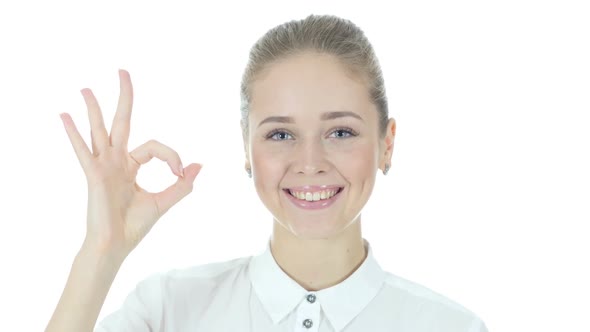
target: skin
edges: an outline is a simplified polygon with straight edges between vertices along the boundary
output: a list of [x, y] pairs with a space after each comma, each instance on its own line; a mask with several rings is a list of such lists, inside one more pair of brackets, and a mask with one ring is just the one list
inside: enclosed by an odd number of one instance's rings
[[[193, 163], [183, 168], [179, 154], [169, 147], [155, 140], [151, 140], [129, 152], [127, 146], [130, 129], [131, 112], [133, 101], [133, 90], [129, 73], [124, 70], [119, 70], [120, 92], [118, 105], [110, 132], [106, 129], [98, 102], [89, 88], [80, 90], [87, 106], [91, 132], [91, 149], [79, 133], [70, 115], [66, 113], [60, 115], [65, 129], [80, 164], [86, 176], [88, 187], [87, 229], [84, 241], [74, 260], [65, 288], [45, 331], [74, 332], [92, 331], [109, 289], [124, 260], [145, 236], [161, 216], [192, 191], [193, 183], [201, 168], [200, 164]], [[147, 192], [136, 183], [136, 177], [140, 167], [154, 158], [167, 162], [173, 173], [178, 176], [177, 181], [161, 192], [155, 193]]]
[[[335, 57], [313, 53], [304, 53], [270, 65], [253, 83], [249, 119], [249, 130], [244, 136], [246, 160], [245, 167], [252, 170], [255, 188], [262, 202], [274, 216], [271, 240], [271, 250], [278, 265], [293, 279], [310, 292], [335, 285], [348, 277], [360, 266], [366, 257], [361, 230], [361, 211], [367, 202], [374, 187], [377, 170], [384, 169], [386, 163], [390, 164], [396, 127], [394, 118], [389, 119], [385, 135], [380, 135], [377, 108], [371, 101], [363, 78], [351, 75]], [[328, 208], [317, 210], [300, 209], [290, 201], [284, 189], [306, 185], [336, 185], [344, 187], [337, 200]], [[336, 111], [349, 113], [333, 114], [333, 119], [325, 119], [327, 113]]]
[[[263, 203], [275, 217], [270, 248], [279, 266], [292, 278], [308, 290], [319, 290], [337, 284], [354, 272], [366, 257], [361, 234], [360, 213], [370, 196], [375, 182], [376, 170], [390, 163], [396, 122], [390, 118], [384, 138], [379, 135], [376, 109], [369, 99], [363, 80], [350, 75], [334, 58], [312, 54], [303, 54], [274, 64], [254, 83], [248, 133], [244, 137], [247, 168], [252, 168], [255, 187]], [[163, 215], [173, 206], [192, 191], [193, 183], [201, 168], [200, 164], [193, 163], [184, 168], [177, 152], [158, 141], [151, 140], [131, 151], [127, 148], [133, 100], [133, 91], [128, 71], [120, 70], [120, 97], [110, 133], [106, 129], [100, 108], [91, 90], [85, 88], [81, 91], [87, 106], [91, 130], [90, 146], [83, 139], [69, 114], [61, 114], [65, 130], [87, 179], [88, 189], [87, 235], [74, 260], [63, 292], [45, 331], [92, 331], [109, 289], [124, 260]], [[343, 190], [333, 205], [325, 209], [313, 211], [299, 209], [286, 199], [284, 187], [325, 184], [342, 186]], [[167, 162], [178, 180], [163, 191], [156, 193], [147, 192], [135, 182], [139, 167], [154, 158]], [[324, 113], [334, 111], [353, 112], [346, 115], [322, 120]], [[264, 120], [275, 116], [289, 117], [289, 124]], [[280, 134], [267, 135], [273, 129], [282, 129]], [[349, 132], [341, 127], [351, 128], [354, 133]]]

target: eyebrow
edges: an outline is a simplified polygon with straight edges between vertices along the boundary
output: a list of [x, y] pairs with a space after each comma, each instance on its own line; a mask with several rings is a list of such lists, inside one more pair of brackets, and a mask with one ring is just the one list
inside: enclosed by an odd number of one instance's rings
[[[352, 117], [364, 121], [359, 115], [353, 112], [349, 111], [334, 111], [330, 112], [326, 112], [321, 115], [320, 119], [324, 121], [331, 120], [343, 117]], [[263, 124], [271, 122], [284, 123], [295, 123], [294, 117], [284, 116], [271, 116], [261, 121], [258, 126], [259, 128]]]

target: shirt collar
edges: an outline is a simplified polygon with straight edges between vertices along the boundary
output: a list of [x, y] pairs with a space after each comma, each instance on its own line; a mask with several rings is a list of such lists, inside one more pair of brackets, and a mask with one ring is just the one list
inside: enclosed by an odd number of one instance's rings
[[336, 331], [340, 331], [354, 318], [362, 311], [377, 294], [384, 282], [386, 275], [373, 256], [372, 249], [368, 241], [363, 239], [364, 245], [368, 252], [366, 258], [358, 269], [345, 280], [334, 286], [314, 292], [307, 291], [287, 275], [275, 261], [270, 249], [270, 239], [267, 243], [265, 250], [260, 254], [251, 258], [249, 265], [248, 272], [254, 290], [266, 311], [270, 316], [274, 324], [278, 323], [297, 307], [300, 302], [304, 300], [307, 295], [311, 293], [315, 294], [320, 305], [327, 318]]

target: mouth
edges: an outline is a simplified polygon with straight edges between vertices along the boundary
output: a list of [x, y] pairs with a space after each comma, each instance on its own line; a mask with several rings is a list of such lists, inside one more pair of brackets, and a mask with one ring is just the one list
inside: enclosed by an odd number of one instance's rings
[[318, 190], [304, 190], [284, 189], [285, 192], [294, 198], [298, 200], [310, 202], [322, 201], [323, 200], [328, 200], [339, 194], [343, 189], [343, 187], [333, 187], [328, 189]]
[[309, 210], [320, 209], [326, 208], [334, 203], [342, 195], [340, 195], [344, 188], [339, 186], [307, 186], [305, 187], [291, 188], [283, 189], [287, 197], [296, 207]]

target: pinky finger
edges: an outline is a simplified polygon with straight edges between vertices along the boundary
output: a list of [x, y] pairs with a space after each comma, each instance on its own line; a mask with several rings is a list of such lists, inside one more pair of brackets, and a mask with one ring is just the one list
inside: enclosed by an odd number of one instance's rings
[[86, 170], [90, 160], [91, 153], [83, 139], [79, 133], [70, 115], [66, 113], [62, 113], [59, 118], [61, 118], [68, 136], [76, 154], [79, 161], [83, 169]]

